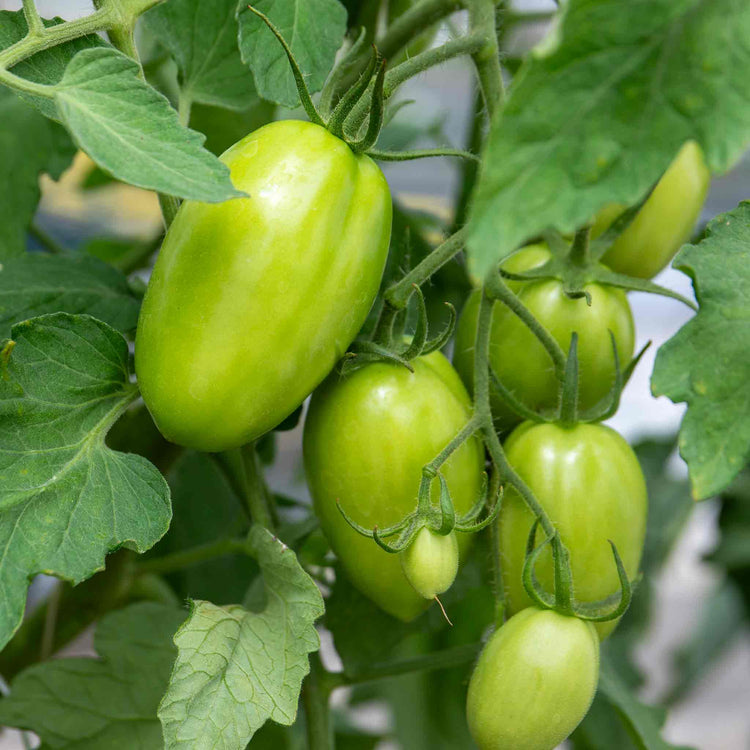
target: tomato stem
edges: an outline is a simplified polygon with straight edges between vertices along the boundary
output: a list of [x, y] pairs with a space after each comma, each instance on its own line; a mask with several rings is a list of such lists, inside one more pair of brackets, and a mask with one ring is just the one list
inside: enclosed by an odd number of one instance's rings
[[486, 286], [489, 293], [496, 299], [502, 302], [529, 328], [551, 357], [558, 380], [563, 382], [567, 359], [561, 347], [554, 338], [524, 305], [518, 297], [507, 285], [499, 273], [492, 273], [488, 278]]
[[389, 307], [397, 312], [405, 308], [413, 291], [414, 284], [419, 286], [426, 281], [443, 266], [453, 258], [463, 249], [467, 233], [466, 229], [462, 228], [448, 238], [400, 280], [389, 287], [384, 294], [384, 310], [380, 315], [389, 314], [384, 311]]
[[310, 655], [310, 672], [304, 680], [302, 688], [302, 702], [305, 710], [308, 745], [309, 750], [328, 750], [333, 748], [333, 737], [328, 706], [331, 688], [327, 678], [329, 673], [324, 669], [318, 653], [313, 651]]
[[340, 673], [328, 673], [328, 679], [333, 688], [357, 685], [421, 671], [431, 671], [445, 669], [462, 665], [473, 661], [481, 650], [482, 643], [472, 643], [453, 647], [420, 656], [388, 663], [376, 664], [370, 667], [359, 670]]
[[485, 106], [490, 120], [503, 101], [505, 96], [496, 28], [496, 7], [495, 0], [464, 0], [464, 4], [469, 12], [470, 29], [473, 35], [477, 35], [481, 41], [481, 46], [471, 54], [477, 74]]
[[[474, 34], [453, 39], [438, 47], [427, 50], [394, 67], [386, 73], [383, 84], [383, 95], [385, 100], [389, 99], [400, 85], [430, 68], [441, 64], [452, 58], [467, 54], [472, 54], [482, 48], [485, 43], [484, 37], [478, 34]], [[353, 108], [346, 121], [347, 130], [351, 133], [357, 133], [367, 118], [369, 104], [368, 97], [364, 96]]]
[[140, 562], [136, 564], [136, 571], [138, 575], [152, 574], [156, 573], [162, 575], [180, 571], [188, 567], [226, 555], [247, 552], [246, 542], [244, 538], [227, 538], [217, 540], [212, 542]]

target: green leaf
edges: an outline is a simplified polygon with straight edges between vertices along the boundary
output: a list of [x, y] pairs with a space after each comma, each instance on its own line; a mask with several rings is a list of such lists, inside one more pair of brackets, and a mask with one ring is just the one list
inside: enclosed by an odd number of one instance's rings
[[236, 18], [237, 0], [169, 0], [148, 12], [143, 18], [148, 29], [169, 51], [177, 63], [182, 94], [188, 101], [243, 111], [258, 99], [250, 72], [241, 60], [238, 45], [238, 23]]
[[[648, 706], [638, 701], [610, 664], [607, 659], [603, 659], [601, 664], [599, 686], [599, 692], [603, 694], [615, 708], [628, 728], [631, 736], [639, 750], [674, 750], [675, 746], [664, 741], [661, 736], [660, 731], [666, 715], [663, 709]], [[682, 747], [676, 750], [691, 750], [690, 748]]]
[[127, 332], [135, 330], [140, 302], [133, 295], [125, 277], [107, 264], [86, 255], [50, 255], [39, 253], [28, 253], [0, 265], [0, 339], [8, 336], [12, 325], [26, 319], [53, 312], [85, 313], [97, 318], [120, 331]]
[[108, 325], [89, 317], [60, 313], [27, 320], [12, 327], [12, 339], [0, 353], [0, 560], [0, 648], [7, 642], [22, 620], [26, 590], [32, 575], [43, 572], [78, 583], [103, 568], [105, 555], [123, 545], [141, 552], [151, 547], [166, 532], [171, 516], [168, 486], [154, 466], [140, 456], [116, 453], [105, 446], [105, 433], [138, 394], [129, 379], [127, 342]]
[[113, 49], [98, 48], [80, 51], [69, 64], [61, 81], [55, 89], [55, 98], [60, 115], [79, 146], [104, 169], [124, 182], [183, 198], [209, 202], [218, 202], [242, 196], [232, 185], [227, 168], [200, 145], [205, 141], [203, 136], [180, 126], [177, 114], [165, 98], [139, 77], [139, 67], [134, 61]]
[[57, 176], [72, 160], [75, 150], [72, 143], [60, 126], [48, 120], [6, 88], [0, 87], [0, 204], [0, 263], [24, 253], [26, 246], [26, 233], [34, 215], [39, 201], [39, 175], [45, 171]]
[[[347, 12], [337, 0], [258, 0], [252, 5], [267, 16], [278, 29], [292, 51], [303, 73], [310, 92], [319, 91], [323, 85], [345, 36]], [[263, 98], [291, 108], [299, 105], [298, 93], [286, 54], [276, 38], [261, 19], [246, 8], [247, 3], [240, 3], [238, 15], [240, 30], [239, 41], [243, 61], [252, 69], [257, 90]]]
[[[96, 34], [74, 39], [41, 51], [11, 68], [13, 73], [36, 83], [51, 85], [57, 84], [62, 78], [66, 67], [78, 51], [94, 47], [109, 47], [103, 38]], [[0, 11], [0, 49], [4, 49], [26, 37], [28, 28], [23, 11]], [[36, 107], [48, 117], [52, 119], [59, 119], [54, 101], [43, 97], [21, 93], [20, 96]], [[64, 22], [63, 18], [43, 19], [45, 27], [51, 27]]]
[[50, 750], [161, 750], [163, 743], [161, 728], [156, 711], [167, 684], [176, 653], [171, 637], [186, 617], [185, 610], [152, 603], [140, 603], [107, 615], [97, 626], [94, 643], [99, 659], [85, 658], [56, 659], [30, 667], [13, 680], [11, 695], [0, 702], [0, 724], [35, 731]]
[[651, 0], [642, 4], [626, 0], [571, 0], [561, 12], [555, 31], [519, 73], [506, 104], [493, 123], [470, 222], [469, 256], [472, 273], [479, 277], [523, 243], [550, 226], [569, 234], [590, 220], [597, 210], [612, 201], [632, 206], [649, 191], [685, 141], [693, 138], [704, 148], [710, 168], [719, 173], [729, 168], [747, 147], [750, 136], [750, 56], [750, 4], [733, 0]]
[[324, 613], [323, 600], [315, 584], [299, 565], [293, 552], [263, 528], [255, 526], [250, 533], [248, 541], [264, 575], [266, 606], [262, 611], [249, 611], [240, 606], [217, 607], [209, 602], [193, 602], [191, 615], [175, 636], [178, 654], [168, 690], [159, 708], [167, 750], [176, 748], [217, 747], [243, 748], [268, 719], [289, 726], [295, 721], [302, 680], [309, 671], [308, 653], [319, 649], [319, 638], [313, 623]]
[[750, 296], [750, 202], [743, 202], [738, 208], [714, 219], [708, 226], [705, 238], [699, 244], [684, 246], [672, 265], [691, 277], [700, 308], [698, 313], [658, 350], [651, 382], [654, 396], [666, 395], [674, 402], [687, 402], [688, 408], [680, 428], [680, 453], [688, 464], [693, 495], [697, 500], [708, 498], [729, 485], [750, 458]]

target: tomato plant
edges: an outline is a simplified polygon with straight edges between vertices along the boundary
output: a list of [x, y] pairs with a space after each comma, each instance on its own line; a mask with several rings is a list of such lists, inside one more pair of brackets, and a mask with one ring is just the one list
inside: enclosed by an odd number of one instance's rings
[[[357, 522], [366, 526], [386, 526], [399, 520], [416, 506], [422, 467], [430, 461], [461, 427], [469, 415], [470, 400], [457, 374], [443, 355], [437, 352], [413, 361], [414, 373], [396, 364], [376, 363], [361, 367], [342, 380], [335, 372], [314, 395], [305, 423], [304, 442], [305, 468], [318, 519], [348, 576], [361, 591], [388, 612], [406, 621], [415, 618], [429, 604], [419, 590], [432, 585], [431, 576], [441, 582], [447, 574], [437, 570], [424, 570], [437, 550], [453, 557], [450, 546], [434, 543], [427, 546], [421, 536], [403, 553], [412, 572], [407, 578], [398, 555], [389, 554], [348, 526], [336, 503]], [[468, 441], [454, 455], [443, 471], [458, 511], [467, 511], [479, 495], [483, 463], [480, 443]], [[469, 536], [462, 536], [459, 547], [465, 553]], [[408, 580], [421, 581], [413, 587]]]
[[[43, 18], [35, 0], [13, 0], [0, 22], [0, 723], [43, 747], [164, 748], [351, 748], [551, 750], [564, 739], [569, 750], [746, 746], [730, 732], [748, 715], [733, 671], [702, 679], [746, 629], [747, 460], [750, 455], [750, 262], [750, 207], [743, 193], [749, 130], [750, 10], [733, 0], [572, 0], [531, 11], [525, 2], [495, 0], [94, 0], [93, 4], [57, 3], [62, 18]], [[688, 296], [651, 280], [672, 259], [694, 288]], [[717, 542], [699, 587], [689, 577], [703, 566], [694, 530]], [[687, 242], [704, 205], [727, 208]], [[720, 683], [724, 715], [717, 723], [710, 692]], [[633, 351], [637, 339], [653, 339], [656, 357]], [[736, 169], [707, 200], [709, 179]], [[714, 497], [708, 513], [692, 502]]]
[[470, 681], [467, 700], [467, 715], [472, 735], [480, 750], [551, 750], [569, 735], [582, 720], [592, 702], [597, 685], [599, 668], [599, 641], [593, 627], [587, 622], [530, 606], [517, 614], [494, 633], [482, 651]]
[[[576, 331], [579, 336], [578, 353], [580, 384], [579, 397], [581, 409], [591, 408], [606, 396], [614, 384], [616, 368], [610, 334], [614, 336], [620, 363], [623, 367], [633, 355], [635, 335], [632, 315], [629, 304], [623, 291], [598, 284], [585, 286], [591, 298], [590, 305], [585, 298], [571, 299], [566, 295], [561, 281], [553, 280], [510, 282], [512, 290], [533, 315], [551, 334], [564, 350], [569, 347], [571, 335]], [[490, 344], [490, 363], [497, 377], [525, 404], [535, 410], [554, 408], [558, 404], [559, 386], [549, 355], [530, 329], [507, 307], [497, 306], [493, 314]], [[454, 364], [468, 386], [473, 380], [474, 340], [479, 310], [480, 292], [476, 290], [466, 301], [457, 329]], [[536, 245], [522, 249], [504, 263], [505, 270], [516, 273], [532, 270], [549, 259], [550, 253], [544, 246]], [[504, 432], [521, 420], [499, 395], [493, 395], [492, 406], [498, 428]]]
[[234, 185], [253, 197], [217, 204], [186, 203], [181, 207], [166, 237], [143, 304], [136, 341], [136, 370], [145, 402], [163, 434], [173, 442], [207, 451], [221, 451], [255, 440], [288, 416], [327, 374], [359, 330], [374, 300], [387, 253], [391, 219], [390, 193], [381, 172], [368, 156], [354, 156], [347, 145], [316, 124], [285, 120], [265, 126], [233, 146], [221, 158], [231, 169]]

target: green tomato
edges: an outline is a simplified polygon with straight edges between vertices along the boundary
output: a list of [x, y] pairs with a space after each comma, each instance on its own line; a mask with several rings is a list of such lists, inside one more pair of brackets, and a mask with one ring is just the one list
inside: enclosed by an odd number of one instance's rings
[[[710, 173], [699, 145], [693, 141], [688, 141], [683, 146], [645, 203], [629, 226], [604, 255], [602, 261], [616, 272], [646, 279], [651, 278], [665, 268], [682, 244], [687, 240], [700, 215], [710, 183]], [[613, 204], [601, 210], [597, 216], [592, 231], [592, 236], [596, 237], [603, 233], [625, 208], [622, 204]]]
[[[633, 355], [635, 340], [633, 317], [625, 293], [620, 290], [600, 284], [590, 284], [585, 287], [592, 299], [590, 307], [584, 298], [572, 300], [565, 295], [562, 283], [556, 280], [510, 282], [509, 286], [534, 316], [550, 333], [567, 353], [573, 331], [578, 333], [579, 389], [579, 405], [583, 410], [592, 407], [608, 394], [614, 383], [616, 372], [609, 330], [614, 334], [621, 369], [625, 367]], [[498, 301], [493, 309], [489, 358], [491, 366], [499, 378], [521, 401], [534, 410], [551, 409], [557, 405], [559, 386], [549, 355], [535, 336], [506, 306]], [[453, 361], [456, 368], [470, 389], [473, 381], [474, 345], [481, 293], [475, 290], [468, 298], [458, 323]], [[518, 273], [541, 265], [551, 256], [545, 245], [534, 245], [523, 249], [502, 264], [507, 271]], [[498, 429], [504, 433], [522, 421], [493, 390], [492, 408]]]
[[361, 327], [377, 293], [389, 245], [392, 206], [388, 186], [379, 167], [367, 156], [355, 156], [348, 146], [321, 127], [308, 122], [284, 121], [266, 125], [234, 145], [222, 156], [236, 186], [250, 197], [214, 204], [184, 201], [166, 236], [142, 306], [135, 348], [136, 370], [143, 398], [161, 432], [171, 441], [203, 451], [221, 451], [248, 443], [271, 429], [292, 413], [333, 367]]
[[494, 633], [482, 651], [470, 681], [467, 700], [467, 718], [471, 733], [480, 750], [552, 750], [571, 734], [587, 713], [595, 694], [599, 671], [599, 643], [595, 630], [589, 623], [551, 611], [531, 607], [515, 615]]
[[423, 527], [406, 550], [399, 554], [404, 574], [411, 585], [423, 598], [430, 600], [449, 589], [457, 575], [459, 563], [459, 547], [455, 531], [445, 536], [434, 533], [426, 527]]
[[[648, 502], [645, 481], [636, 456], [625, 440], [611, 428], [598, 424], [581, 424], [568, 428], [555, 424], [535, 424], [527, 422], [517, 428], [506, 441], [505, 450], [510, 464], [531, 489], [557, 529], [569, 552], [575, 597], [582, 602], [591, 602], [603, 599], [618, 592], [619, 582], [609, 539], [615, 543], [631, 582], [637, 575], [644, 542]], [[513, 488], [507, 488], [499, 516], [501, 566], [509, 611], [517, 612], [532, 603], [522, 583], [522, 575], [527, 541], [534, 518], [519, 494]], [[553, 590], [552, 556], [548, 546], [541, 554], [536, 566], [538, 577], [548, 592]], [[610, 633], [616, 625], [615, 620], [596, 625], [601, 638]], [[543, 541], [543, 532], [537, 531], [537, 544]]]
[[[336, 506], [337, 500], [350, 518], [369, 529], [395, 524], [416, 508], [422, 468], [432, 460], [459, 431], [470, 416], [471, 402], [457, 374], [442, 354], [436, 352], [413, 360], [414, 373], [400, 365], [381, 363], [367, 364], [343, 378], [333, 373], [313, 395], [305, 423], [303, 445], [307, 480], [321, 526], [348, 577], [357, 588], [388, 613], [408, 622], [430, 605], [407, 580], [400, 561], [401, 554], [389, 554], [351, 528]], [[481, 492], [484, 451], [478, 439], [473, 438], [457, 450], [440, 470], [447, 482], [458, 515], [469, 510]], [[470, 534], [464, 534], [459, 543], [459, 551], [465, 551]], [[433, 486], [434, 502], [439, 494], [438, 481]]]

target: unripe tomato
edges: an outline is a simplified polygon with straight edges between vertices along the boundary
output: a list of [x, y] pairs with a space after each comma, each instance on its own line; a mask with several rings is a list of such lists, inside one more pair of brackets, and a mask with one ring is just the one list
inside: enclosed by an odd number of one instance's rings
[[[648, 280], [665, 268], [682, 244], [689, 239], [692, 230], [700, 215], [710, 183], [710, 174], [700, 146], [693, 141], [688, 141], [683, 146], [645, 203], [629, 226], [604, 255], [602, 261], [615, 271]], [[592, 231], [592, 237], [599, 236], [621, 214], [625, 207], [619, 204], [613, 204], [601, 210], [597, 216]]]
[[[306, 475], [320, 524], [348, 577], [358, 589], [388, 613], [408, 622], [430, 605], [409, 583], [400, 564], [401, 554], [389, 554], [351, 528], [336, 506], [337, 499], [350, 518], [369, 529], [395, 524], [416, 508], [422, 468], [432, 460], [459, 431], [469, 418], [471, 403], [460, 379], [443, 355], [437, 352], [413, 360], [414, 373], [397, 364], [371, 363], [342, 378], [334, 372], [313, 395], [305, 423], [303, 444]], [[441, 468], [458, 514], [468, 512], [481, 491], [484, 454], [481, 443], [474, 438], [461, 446]], [[462, 534], [458, 549], [465, 550], [470, 534]], [[435, 501], [438, 497], [439, 486], [436, 480], [433, 487]]]
[[551, 611], [530, 607], [515, 615], [494, 633], [482, 651], [470, 681], [467, 700], [467, 718], [471, 733], [480, 750], [551, 750], [571, 734], [587, 713], [595, 694], [599, 671], [599, 643], [595, 630], [589, 623]]
[[445, 535], [436, 534], [424, 526], [406, 550], [400, 554], [402, 569], [408, 581], [417, 592], [426, 599], [432, 599], [449, 589], [457, 575], [459, 562], [459, 551], [458, 542], [455, 532]]
[[293, 411], [334, 366], [361, 327], [377, 293], [389, 244], [392, 206], [389, 189], [381, 171], [369, 157], [355, 155], [346, 144], [318, 125], [306, 122], [284, 121], [266, 125], [234, 145], [222, 156], [236, 186], [250, 197], [217, 204], [184, 202], [165, 238], [143, 303], [136, 340], [136, 369], [143, 398], [161, 432], [171, 441], [203, 451], [221, 451], [250, 442], [278, 424]]
[[[567, 352], [573, 331], [578, 333], [579, 389], [579, 407], [589, 409], [606, 396], [614, 383], [616, 372], [609, 330], [613, 332], [618, 352], [620, 367], [624, 368], [632, 357], [635, 343], [634, 323], [626, 295], [620, 290], [600, 284], [589, 284], [586, 288], [593, 300], [590, 307], [584, 299], [570, 299], [564, 293], [562, 283], [556, 280], [510, 282], [509, 286], [535, 317]], [[521, 320], [502, 303], [497, 302], [493, 311], [489, 358], [491, 366], [499, 378], [521, 401], [534, 410], [556, 407], [560, 387], [550, 357], [540, 342]], [[468, 298], [458, 322], [453, 362], [469, 389], [473, 381], [474, 342], [482, 292], [475, 291]], [[511, 272], [520, 273], [541, 265], [549, 258], [549, 250], [543, 245], [534, 245], [523, 249], [504, 262], [502, 267]], [[493, 394], [492, 409], [499, 431], [506, 431], [522, 421], [499, 396]]]
[[[568, 428], [555, 424], [535, 424], [527, 422], [517, 428], [506, 442], [505, 448], [509, 463], [529, 486], [559, 532], [563, 542], [569, 551], [575, 598], [583, 602], [593, 602], [617, 593], [620, 587], [609, 539], [615, 543], [631, 582], [638, 572], [644, 542], [647, 512], [647, 497], [645, 481], [636, 456], [625, 440], [611, 428], [598, 424], [581, 424]], [[522, 575], [527, 541], [534, 518], [519, 493], [509, 487], [505, 494], [499, 517], [501, 561], [507, 603], [510, 612], [517, 612], [532, 603], [522, 583]], [[548, 546], [541, 554], [536, 566], [538, 577], [548, 592], [553, 590], [552, 556]], [[614, 629], [616, 621], [609, 621], [596, 626], [602, 638]], [[537, 531], [537, 544], [543, 540], [543, 532]]]

